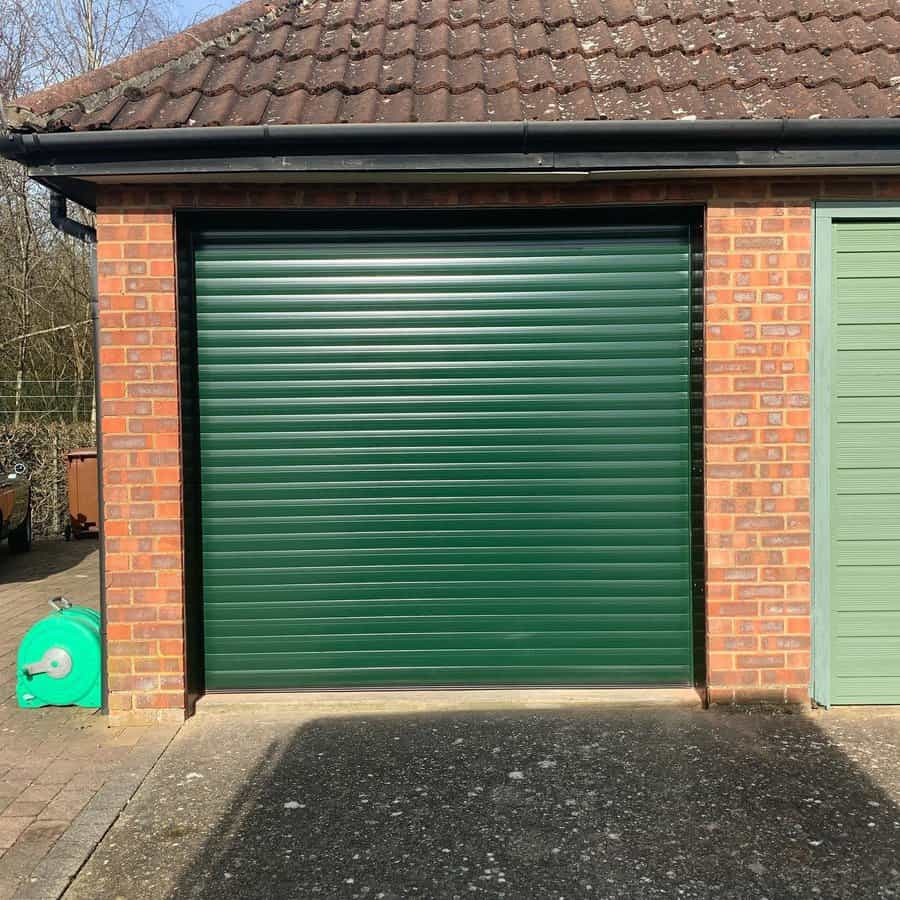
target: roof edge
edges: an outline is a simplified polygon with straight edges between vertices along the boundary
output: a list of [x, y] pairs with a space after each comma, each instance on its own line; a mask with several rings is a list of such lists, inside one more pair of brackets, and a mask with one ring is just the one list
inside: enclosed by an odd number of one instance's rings
[[10, 101], [7, 105], [7, 113], [13, 126], [44, 127], [50, 114], [70, 105], [83, 102], [90, 98], [108, 91], [124, 82], [158, 70], [193, 52], [198, 52], [214, 41], [241, 29], [250, 28], [260, 19], [279, 13], [297, 0], [247, 0], [239, 6], [144, 48], [122, 59], [90, 72]]
[[30, 133], [8, 132], [0, 137], [0, 155], [31, 165], [90, 163], [99, 170], [106, 163], [149, 162], [172, 163], [181, 160], [240, 158], [270, 159], [369, 153], [384, 156], [503, 153], [517, 155], [533, 153], [655, 153], [667, 148], [690, 154], [706, 150], [731, 150], [842, 149], [847, 151], [873, 149], [900, 151], [900, 118], [882, 119], [656, 120], [526, 121], [474, 123], [400, 123], [231, 126], [86, 132]]
[[320, 180], [437, 180], [532, 179], [690, 177], [693, 171], [712, 175], [762, 176], [766, 174], [869, 173], [900, 171], [900, 119], [856, 120], [614, 121], [257, 126], [43, 134], [0, 134], [0, 155], [23, 162], [31, 177], [87, 207], [95, 208], [97, 183], [138, 184], [156, 180], [173, 183], [245, 181], [250, 177], [263, 181]]

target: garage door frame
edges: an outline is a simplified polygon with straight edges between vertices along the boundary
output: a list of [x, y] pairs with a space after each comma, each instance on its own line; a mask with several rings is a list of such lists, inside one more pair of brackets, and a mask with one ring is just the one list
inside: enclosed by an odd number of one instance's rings
[[204, 229], [233, 227], [244, 231], [256, 227], [267, 230], [389, 225], [395, 228], [430, 224], [445, 227], [521, 225], [525, 218], [536, 228], [578, 224], [590, 226], [615, 224], [688, 225], [691, 237], [691, 487], [691, 570], [693, 634], [693, 683], [700, 690], [706, 686], [706, 577], [704, 519], [703, 415], [704, 254], [704, 207], [698, 205], [658, 206], [634, 205], [613, 207], [571, 206], [537, 209], [533, 207], [489, 207], [419, 210], [388, 208], [305, 210], [230, 211], [189, 209], [175, 210], [183, 489], [186, 688], [188, 715], [205, 689], [203, 624], [203, 587], [200, 478], [200, 449], [196, 299], [194, 295], [194, 234]]
[[813, 305], [812, 400], [811, 519], [812, 541], [811, 576], [812, 656], [810, 693], [816, 703], [826, 708], [831, 705], [831, 631], [830, 622], [831, 600], [830, 570], [831, 454], [831, 380], [832, 326], [833, 224], [841, 220], [881, 220], [900, 219], [900, 203], [885, 201], [856, 202], [850, 201], [817, 201], [814, 208], [813, 225]]

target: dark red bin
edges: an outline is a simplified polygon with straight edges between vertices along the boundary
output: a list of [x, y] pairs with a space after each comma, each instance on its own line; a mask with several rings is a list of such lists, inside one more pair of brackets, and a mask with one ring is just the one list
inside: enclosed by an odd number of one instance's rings
[[90, 534], [96, 536], [99, 532], [98, 521], [99, 515], [97, 450], [93, 448], [83, 448], [70, 451], [67, 455], [67, 471], [69, 510], [69, 523], [66, 528], [66, 539], [73, 535], [77, 538]]

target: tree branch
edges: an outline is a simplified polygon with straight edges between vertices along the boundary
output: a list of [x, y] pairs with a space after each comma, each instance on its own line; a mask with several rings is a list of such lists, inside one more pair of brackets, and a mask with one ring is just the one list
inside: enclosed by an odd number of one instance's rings
[[0, 343], [0, 348], [17, 342], [41, 335], [60, 331], [66, 329], [73, 329], [79, 326], [90, 323], [92, 319], [89, 318], [81, 320], [35, 331], [9, 339]]

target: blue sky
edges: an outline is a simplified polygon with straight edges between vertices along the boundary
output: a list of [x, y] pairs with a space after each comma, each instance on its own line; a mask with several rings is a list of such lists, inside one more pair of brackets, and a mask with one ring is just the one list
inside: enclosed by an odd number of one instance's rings
[[184, 21], [190, 21], [194, 19], [201, 21], [225, 11], [239, 4], [243, 0], [175, 0], [174, 6], [180, 14], [180, 18]]

